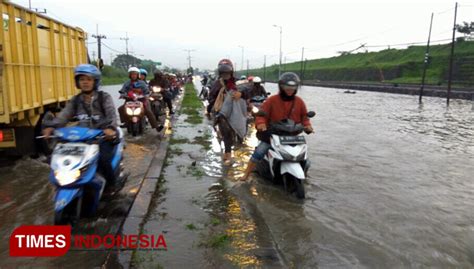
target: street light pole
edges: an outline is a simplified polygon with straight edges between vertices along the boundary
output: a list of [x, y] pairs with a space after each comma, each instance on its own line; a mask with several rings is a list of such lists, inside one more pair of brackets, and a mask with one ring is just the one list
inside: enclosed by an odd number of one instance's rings
[[279, 70], [278, 74], [279, 78], [281, 74], [282, 60], [282, 26], [277, 25], [273, 25], [274, 27], [278, 27], [280, 30], [280, 47], [279, 64]]

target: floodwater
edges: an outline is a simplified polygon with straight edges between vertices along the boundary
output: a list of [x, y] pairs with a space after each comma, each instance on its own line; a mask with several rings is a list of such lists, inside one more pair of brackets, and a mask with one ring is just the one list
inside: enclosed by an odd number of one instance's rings
[[[307, 198], [301, 203], [285, 194], [281, 189], [258, 179], [233, 190], [243, 199], [256, 207], [258, 213], [268, 227], [288, 266], [293, 268], [364, 267], [374, 268], [429, 267], [472, 268], [474, 264], [474, 119], [473, 103], [465, 100], [452, 100], [448, 109], [444, 99], [425, 97], [423, 105], [418, 105], [418, 98], [414, 96], [359, 91], [355, 94], [344, 94], [343, 90], [304, 86], [298, 93], [305, 101], [309, 110], [316, 110], [317, 116], [311, 120], [316, 133], [307, 136], [309, 147], [309, 157], [312, 163], [306, 185]], [[248, 146], [236, 152], [246, 159]], [[266, 84], [267, 88], [275, 92], [276, 84]], [[238, 175], [242, 170], [238, 163], [233, 174]]]
[[[317, 116], [311, 120], [316, 133], [307, 136], [311, 164], [306, 185], [306, 198], [303, 202], [286, 194], [280, 186], [275, 186], [254, 175], [251, 182], [241, 183], [236, 180], [241, 174], [257, 141], [252, 133], [245, 145], [237, 147], [234, 153], [235, 163], [229, 167], [223, 167], [220, 158], [220, 146], [215, 138], [211, 140], [211, 148], [204, 152], [192, 145], [185, 149], [183, 157], [176, 158], [178, 164], [167, 171], [173, 181], [164, 182], [152, 207], [150, 220], [145, 226], [145, 233], [166, 230], [168, 243], [190, 241], [189, 247], [180, 246], [159, 255], [159, 264], [193, 264], [197, 266], [211, 266], [307, 268], [386, 268], [417, 267], [474, 268], [474, 118], [473, 103], [465, 100], [453, 100], [447, 109], [445, 99], [426, 97], [422, 106], [415, 96], [359, 91], [355, 94], [343, 94], [344, 90], [304, 86], [298, 93], [305, 101], [309, 110], [316, 110]], [[94, 267], [101, 265], [106, 254], [73, 253], [58, 259], [8, 259], [8, 238], [13, 229], [22, 224], [43, 224], [52, 222], [52, 199], [54, 192], [47, 179], [48, 166], [36, 160], [24, 159], [11, 166], [0, 169], [1, 260], [0, 267], [5, 265]], [[127, 169], [132, 172], [131, 179], [121, 194], [128, 199], [117, 199], [115, 209], [103, 210], [99, 217], [81, 224], [85, 230], [101, 227], [108, 231], [115, 230], [119, 226], [135, 188], [143, 176], [156, 145], [156, 135], [151, 129], [143, 138], [127, 139], [126, 159]], [[224, 261], [212, 261], [217, 255], [209, 250], [195, 247], [191, 242], [204, 240], [184, 226], [194, 223], [199, 231], [203, 231], [210, 218], [226, 218], [228, 230], [220, 231], [232, 235], [230, 250], [222, 256]], [[187, 170], [186, 162], [196, 160], [204, 175]], [[266, 88], [275, 93], [276, 85], [267, 83]], [[117, 87], [107, 87], [108, 91], [117, 91]], [[205, 261], [199, 260], [201, 256], [209, 257]], [[186, 253], [179, 258], [175, 253]]]
[[[53, 224], [54, 213], [53, 200], [55, 191], [48, 179], [49, 165], [37, 159], [25, 158], [17, 161], [14, 165], [0, 168], [0, 236], [1, 240], [0, 247], [0, 268], [25, 266], [30, 267], [100, 267], [104, 262], [107, 256], [107, 252], [70, 251], [67, 255], [59, 258], [9, 258], [9, 236], [17, 226], [24, 225]], [[124, 153], [125, 171], [130, 174], [124, 188], [117, 194], [109, 200], [100, 204], [99, 211], [96, 217], [89, 219], [82, 220], [72, 233], [79, 234], [115, 234], [119, 229], [128, 211], [151, 161], [154, 152], [159, 144], [158, 132], [149, 128], [144, 136], [134, 137], [127, 135], [125, 129], [126, 146]], [[106, 86], [101, 88], [113, 96], [116, 108], [124, 102], [118, 99], [120, 86]]]

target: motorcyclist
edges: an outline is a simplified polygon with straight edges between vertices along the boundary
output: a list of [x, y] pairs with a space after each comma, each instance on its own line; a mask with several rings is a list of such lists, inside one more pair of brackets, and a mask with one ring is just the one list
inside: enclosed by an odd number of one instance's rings
[[264, 87], [261, 85], [262, 81], [260, 77], [257, 76], [252, 79], [251, 87], [248, 93], [250, 99], [255, 96], [267, 96], [267, 93]]
[[169, 81], [165, 78], [163, 74], [160, 70], [156, 70], [154, 73], [154, 78], [149, 82], [149, 86], [151, 87], [158, 86], [156, 87], [161, 87], [164, 92], [163, 93], [163, 99], [166, 103], [168, 107], [170, 114], [174, 114], [173, 108], [172, 105], [172, 95], [170, 89], [170, 85]]
[[204, 73], [203, 78], [201, 81], [201, 83], [203, 86], [207, 85], [208, 80], [208, 76], [209, 75], [205, 74]]
[[267, 129], [269, 125], [284, 119], [291, 119], [296, 123], [302, 123], [304, 127], [304, 131], [308, 134], [314, 132], [307, 114], [307, 111], [305, 103], [300, 97], [296, 96], [297, 90], [300, 83], [300, 78], [294, 73], [288, 72], [281, 75], [278, 82], [279, 89], [279, 93], [270, 97], [265, 101], [260, 109], [261, 111], [265, 112], [266, 116], [257, 116], [255, 123], [257, 131], [257, 137], [259, 138], [260, 142], [252, 155], [245, 172], [241, 180], [247, 180], [251, 172], [255, 169], [257, 162], [263, 159], [271, 147], [270, 142], [270, 133]]
[[77, 120], [79, 126], [97, 129], [102, 129], [105, 137], [99, 144], [99, 168], [106, 180], [108, 188], [113, 187], [118, 183], [111, 164], [112, 159], [116, 150], [117, 122], [115, 108], [113, 100], [110, 94], [99, 90], [101, 78], [101, 73], [94, 65], [86, 64], [81, 64], [76, 67], [74, 71], [74, 75], [76, 87], [82, 91], [73, 97], [60, 112], [53, 120], [45, 122], [43, 127], [45, 127], [42, 132], [46, 139], [50, 137], [54, 129], [66, 126], [69, 121]]
[[[240, 91], [239, 90], [236, 85], [236, 81], [233, 75], [234, 73], [234, 69], [231, 61], [227, 59], [224, 59], [219, 62], [218, 67], [219, 79], [214, 82], [210, 91], [208, 111], [212, 110], [216, 113], [215, 122], [218, 126], [224, 142], [225, 148], [223, 159], [225, 164], [230, 164], [232, 156], [232, 147], [234, 144], [234, 139], [236, 135], [236, 131], [241, 131], [236, 129], [232, 126], [232, 122], [230, 118], [223, 115], [221, 113], [222, 103], [218, 104], [217, 101], [222, 102], [218, 100], [220, 91], [224, 96], [228, 96], [229, 92], [233, 100], [236, 101], [236, 105], [240, 105], [239, 101], [241, 98], [246, 99], [245, 93]], [[242, 113], [242, 117], [237, 119], [242, 121], [241, 126], [246, 126], [246, 115]], [[247, 109], [246, 103], [244, 100], [245, 110]], [[217, 108], [219, 104], [221, 108]], [[242, 132], [246, 132], [246, 128], [245, 130]]]
[[144, 81], [146, 85], [147, 84], [148, 86], [148, 83], [146, 79], [148, 72], [144, 69], [143, 68], [139, 69], [140, 71], [140, 80]]
[[[140, 70], [136, 67], [131, 67], [128, 71], [130, 80], [124, 83], [121, 90], [119, 92], [122, 97], [129, 98], [133, 98], [134, 91], [141, 91], [144, 96], [147, 96], [149, 93], [149, 89], [145, 82], [139, 79]], [[147, 98], [144, 98], [139, 101], [143, 102], [145, 113], [151, 126], [159, 132], [163, 129], [163, 125], [159, 125], [153, 113], [150, 108], [150, 105]], [[126, 114], [125, 105], [124, 104], [118, 108], [119, 113], [121, 122], [123, 123], [127, 122], [128, 118]]]

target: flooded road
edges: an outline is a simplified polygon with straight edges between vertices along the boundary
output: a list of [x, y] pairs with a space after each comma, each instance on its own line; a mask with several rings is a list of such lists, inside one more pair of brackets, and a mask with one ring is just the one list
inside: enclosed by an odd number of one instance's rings
[[[57, 258], [10, 258], [8, 244], [10, 235], [15, 228], [21, 225], [34, 224], [52, 224], [54, 213], [53, 203], [54, 193], [54, 188], [48, 181], [49, 165], [39, 160], [25, 158], [18, 161], [12, 166], [0, 168], [0, 226], [0, 268], [24, 266], [31, 267], [83, 267], [88, 268], [101, 266], [106, 258], [107, 252], [96, 252], [76, 251], [71, 251], [63, 257]], [[159, 143], [158, 132], [149, 128], [144, 136], [134, 138], [126, 134], [125, 129], [126, 146], [124, 153], [125, 171], [131, 173], [124, 188], [107, 203], [102, 202], [95, 218], [82, 220], [74, 232], [78, 234], [113, 234], [117, 232], [128, 211], [140, 184], [147, 170], [154, 153]], [[118, 99], [120, 86], [105, 86], [101, 89], [113, 95], [116, 107], [122, 104], [123, 100]]]
[[[256, 207], [272, 233], [289, 266], [294, 268], [361, 267], [381, 268], [398, 267], [447, 267], [470, 268], [474, 266], [474, 155], [474, 114], [471, 101], [455, 100], [448, 109], [444, 99], [426, 97], [422, 106], [418, 105], [417, 98], [413, 96], [359, 91], [355, 94], [343, 94], [343, 90], [311, 87], [304, 87], [297, 92], [305, 101], [309, 110], [315, 110], [317, 115], [312, 121], [316, 133], [307, 137], [311, 166], [306, 187], [307, 199], [301, 203], [289, 198], [282, 190], [260, 179], [233, 190]], [[276, 84], [266, 84], [267, 88], [275, 92]], [[247, 148], [242, 148], [237, 154], [246, 155]], [[235, 174], [239, 174], [241, 165], [237, 164]]]
[[[233, 236], [229, 251], [217, 265], [263, 267], [280, 258], [284, 268], [384, 268], [417, 267], [472, 268], [474, 264], [474, 145], [474, 115], [472, 102], [452, 99], [450, 107], [446, 108], [444, 99], [425, 97], [423, 106], [418, 105], [418, 98], [413, 96], [359, 91], [355, 94], [343, 94], [344, 90], [312, 87], [304, 87], [297, 92], [306, 102], [308, 109], [317, 111], [317, 116], [311, 120], [316, 133], [307, 137], [312, 165], [306, 185], [306, 199], [301, 202], [285, 194], [281, 187], [272, 185], [254, 175], [254, 181], [247, 183], [236, 182], [257, 142], [254, 136], [250, 136], [246, 143], [235, 151], [235, 163], [229, 167], [222, 167], [218, 141], [212, 138], [210, 148], [190, 144], [182, 152], [175, 151], [175, 166], [168, 167], [167, 174], [174, 180], [166, 182], [157, 201], [152, 204], [150, 220], [144, 227], [147, 232], [167, 230], [170, 247], [176, 242], [189, 242], [188, 246], [160, 253], [156, 261], [150, 260], [149, 264], [192, 264], [205, 267], [213, 264], [208, 261], [200, 263], [199, 256], [214, 257], [213, 252], [205, 249], [198, 253], [194, 247], [203, 240], [194, 230], [204, 230], [205, 225], [213, 227], [221, 217], [229, 223], [225, 231], [215, 230], [216, 234], [226, 233]], [[106, 254], [74, 252], [57, 259], [8, 259], [8, 239], [13, 228], [22, 224], [52, 224], [52, 200], [54, 192], [47, 179], [48, 166], [36, 160], [24, 159], [10, 167], [0, 168], [0, 212], [1, 220], [0, 267], [24, 265], [28, 266], [87, 267], [101, 266]], [[83, 223], [82, 230], [102, 228], [109, 232], [116, 230], [155, 150], [156, 133], [149, 129], [145, 137], [136, 139], [127, 138], [126, 159], [127, 168], [132, 174], [119, 199], [96, 219]], [[176, 139], [193, 139], [184, 128]], [[188, 166], [194, 159], [203, 173]], [[266, 87], [275, 93], [276, 85], [267, 83]], [[115, 93], [118, 87], [104, 87], [108, 92]], [[178, 252], [187, 254], [178, 258]]]

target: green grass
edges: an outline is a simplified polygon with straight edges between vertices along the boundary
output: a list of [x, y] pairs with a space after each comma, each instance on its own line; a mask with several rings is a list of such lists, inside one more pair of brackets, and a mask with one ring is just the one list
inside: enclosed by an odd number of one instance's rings
[[[364, 52], [335, 57], [320, 59], [308, 60], [306, 64], [306, 70], [304, 74], [304, 80], [339, 81], [382, 81], [382, 74], [385, 82], [404, 83], [420, 83], [423, 69], [423, 62], [426, 46], [411, 46], [406, 49], [388, 49], [377, 52]], [[455, 84], [464, 85], [474, 85], [474, 41], [456, 42], [455, 48], [453, 80]], [[449, 58], [451, 44], [444, 44], [431, 46], [430, 51], [430, 63], [427, 70], [427, 82], [433, 84], [445, 84], [447, 79]], [[278, 75], [278, 66], [274, 65], [266, 68], [266, 79], [272, 81], [276, 80]], [[301, 62], [293, 62], [282, 66], [283, 71], [291, 71], [300, 74]], [[263, 69], [251, 69], [249, 74], [263, 77]]]
[[198, 228], [192, 223], [185, 225], [188, 230], [194, 230]]
[[125, 77], [102, 77], [101, 84], [104, 85], [120, 85], [124, 83], [128, 79]]
[[205, 244], [207, 247], [216, 248], [220, 248], [224, 246], [229, 242], [231, 238], [229, 235], [225, 234], [219, 234], [211, 237]]
[[221, 222], [220, 220], [216, 218], [212, 218], [211, 220], [211, 224], [214, 226], [216, 226], [222, 223]]
[[185, 84], [185, 94], [183, 99], [181, 108], [181, 112], [188, 116], [185, 122], [195, 125], [202, 123], [203, 117], [201, 116], [202, 104], [201, 100], [198, 99], [197, 92], [192, 83]]

